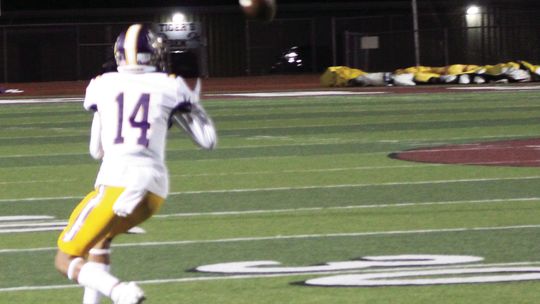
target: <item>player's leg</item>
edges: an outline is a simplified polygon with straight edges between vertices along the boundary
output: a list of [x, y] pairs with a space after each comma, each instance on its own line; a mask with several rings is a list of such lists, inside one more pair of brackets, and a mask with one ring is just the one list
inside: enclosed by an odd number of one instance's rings
[[[110, 297], [115, 303], [128, 304], [132, 304], [141, 303], [144, 299], [144, 293], [135, 283], [131, 282], [130, 283], [118, 282], [110, 292]], [[110, 246], [112, 239], [107, 238], [90, 249], [87, 261], [84, 267], [90, 267], [110, 273], [110, 255], [111, 251]], [[100, 291], [89, 286], [95, 283], [96, 278], [94, 278], [86, 284], [83, 297], [83, 304], [99, 304], [103, 295]], [[104, 276], [102, 272], [101, 277]]]
[[[111, 273], [110, 266], [110, 259], [111, 249], [110, 247], [111, 239], [106, 239], [101, 241], [92, 248], [89, 252], [87, 260], [87, 263], [94, 263], [96, 267], [100, 268], [106, 272]], [[101, 303], [103, 295], [98, 291], [89, 287], [85, 287], [84, 290], [83, 300], [82, 304], [97, 304]]]
[[[106, 187], [100, 187], [99, 191], [95, 191], [88, 195], [73, 212], [68, 225], [59, 238], [59, 249], [56, 260], [56, 266], [60, 272], [81, 285], [97, 291], [113, 299], [115, 303], [136, 303], [144, 298], [142, 290], [134, 283], [120, 283], [120, 280], [110, 274], [96, 263], [87, 263], [82, 257], [87, 255], [92, 247], [97, 246], [102, 239], [111, 239], [118, 234], [123, 233], [147, 219], [159, 209], [164, 199], [151, 193], [147, 194], [131, 215], [125, 218], [113, 215], [112, 206], [124, 188]], [[109, 243], [103, 242], [104, 248], [109, 248]], [[100, 260], [105, 261], [104, 256]]]
[[85, 259], [89, 254], [90, 249], [97, 245], [109, 235], [114, 226], [118, 223], [119, 219], [112, 211], [112, 206], [124, 188], [106, 187], [101, 187], [96, 191], [91, 192], [75, 209], [70, 218], [68, 225], [58, 239], [58, 250], [55, 262], [56, 268], [63, 274], [80, 285], [93, 289], [113, 299], [114, 303], [140, 303], [144, 298], [142, 291], [136, 286], [121, 283], [119, 279], [109, 273], [96, 263], [89, 262]]
[[126, 233], [132, 228], [142, 223], [148, 219], [160, 209], [163, 204], [165, 200], [161, 197], [152, 193], [153, 192], [147, 192], [142, 201], [134, 210], [128, 217], [119, 217], [117, 222], [115, 224], [111, 229], [109, 233], [106, 237], [111, 239], [120, 234]]

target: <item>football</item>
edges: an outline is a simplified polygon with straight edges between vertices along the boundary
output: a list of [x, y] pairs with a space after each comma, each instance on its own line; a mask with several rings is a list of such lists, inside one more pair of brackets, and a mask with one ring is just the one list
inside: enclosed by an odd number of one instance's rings
[[261, 21], [268, 22], [272, 21], [275, 15], [276, 11], [276, 0], [239, 0], [239, 3], [243, 11], [245, 16], [249, 19], [257, 20]]

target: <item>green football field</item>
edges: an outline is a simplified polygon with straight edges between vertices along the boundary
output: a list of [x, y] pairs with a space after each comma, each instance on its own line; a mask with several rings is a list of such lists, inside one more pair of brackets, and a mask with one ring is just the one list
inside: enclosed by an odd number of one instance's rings
[[[496, 304], [538, 303], [540, 284], [540, 167], [519, 167], [452, 165], [406, 162], [387, 157], [391, 153], [421, 147], [540, 137], [540, 90], [501, 92], [424, 94], [396, 94], [274, 98], [210, 99], [203, 102], [218, 127], [219, 145], [215, 151], [199, 151], [179, 129], [170, 130], [167, 154], [172, 191], [160, 213], [139, 227], [146, 233], [121, 235], [113, 246], [113, 273], [125, 280], [140, 282], [150, 303], [310, 304], [314, 303], [427, 304], [485, 303]], [[57, 235], [75, 205], [92, 187], [99, 164], [87, 154], [91, 115], [83, 110], [81, 103], [0, 104], [0, 303], [81, 303], [82, 289], [61, 276], [53, 267]], [[305, 281], [330, 277], [358, 278], [352, 281], [377, 283], [377, 287], [307, 286]], [[416, 255], [478, 257], [476, 261], [450, 264], [419, 265], [427, 260]], [[231, 273], [197, 272], [195, 267], [225, 263]], [[404, 261], [407, 256], [417, 258], [398, 266], [391, 261]], [[231, 262], [264, 261], [245, 266]], [[369, 262], [386, 257], [390, 261]]]

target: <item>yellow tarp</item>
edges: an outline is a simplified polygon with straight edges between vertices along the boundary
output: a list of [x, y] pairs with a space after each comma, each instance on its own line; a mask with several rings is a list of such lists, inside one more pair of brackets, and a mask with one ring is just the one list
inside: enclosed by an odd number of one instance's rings
[[[493, 65], [487, 65], [483, 66], [466, 64], [456, 64], [439, 67], [419, 66], [409, 67], [397, 70], [392, 73], [397, 75], [404, 74], [413, 74], [415, 83], [438, 83], [440, 76], [458, 76], [466, 74], [474, 74], [494, 76], [502, 75], [509, 70], [516, 69], [526, 70], [536, 75], [540, 75], [540, 65], [535, 65], [525, 61], [512, 61], [508, 62]], [[357, 77], [368, 73], [362, 70], [343, 66], [332, 66], [327, 69], [320, 78], [321, 85], [325, 86], [336, 87], [348, 86], [350, 81]]]
[[333, 87], [337, 87], [348, 86], [349, 81], [359, 76], [367, 74], [367, 73], [359, 69], [350, 68], [345, 66], [334, 66], [332, 67], [328, 67], [326, 71], [323, 74], [320, 79], [321, 85], [326, 86]]
[[438, 78], [443, 75], [458, 75], [475, 73], [481, 70], [482, 67], [475, 65], [455, 64], [447, 66], [439, 67], [433, 67], [423, 66], [411, 67], [403, 69], [399, 69], [395, 71], [395, 74], [399, 74], [410, 73], [414, 74], [414, 78], [416, 82], [427, 83], [431, 80], [429, 79]]

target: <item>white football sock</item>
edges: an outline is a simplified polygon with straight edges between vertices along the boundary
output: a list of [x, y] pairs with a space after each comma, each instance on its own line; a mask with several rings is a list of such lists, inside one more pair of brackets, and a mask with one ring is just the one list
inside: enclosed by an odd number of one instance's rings
[[[82, 304], [99, 304], [101, 303], [101, 299], [103, 295], [98, 291], [94, 289], [89, 287], [85, 287], [84, 290], [83, 300]], [[96, 267], [100, 268], [108, 273], [110, 273], [110, 265], [101, 263], [93, 262], [89, 262], [91, 263], [95, 263], [95, 267]]]
[[67, 275], [68, 279], [73, 280], [74, 280], [75, 272], [76, 270], [78, 265], [83, 263], [84, 261], [84, 259], [80, 257], [76, 257], [78, 258], [74, 258], [70, 263], [68, 267], [66, 275]]
[[90, 262], [86, 262], [83, 266], [80, 271], [77, 281], [78, 281], [79, 285], [93, 289], [110, 298], [112, 289], [121, 281], [110, 274], [99, 266], [100, 263]]

